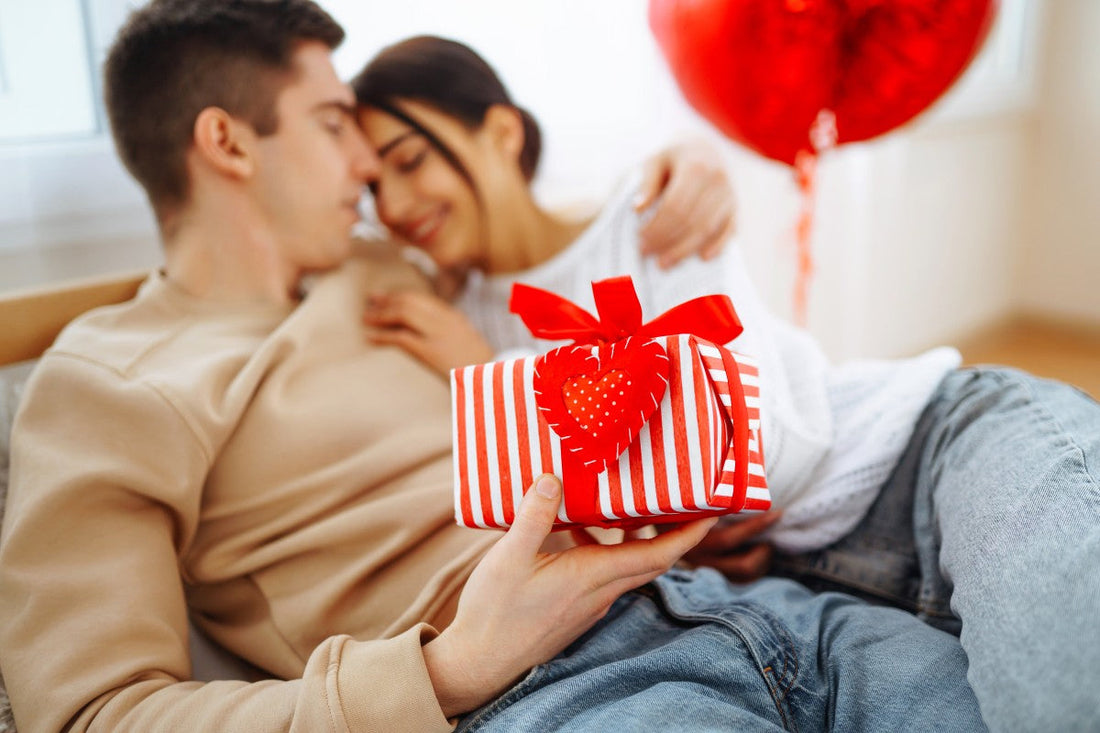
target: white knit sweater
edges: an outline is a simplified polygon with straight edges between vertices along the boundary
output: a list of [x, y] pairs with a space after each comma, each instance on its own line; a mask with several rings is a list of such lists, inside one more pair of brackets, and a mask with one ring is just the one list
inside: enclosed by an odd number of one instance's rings
[[770, 538], [779, 548], [793, 552], [820, 548], [842, 537], [864, 516], [907, 443], [919, 414], [946, 373], [960, 363], [956, 350], [942, 347], [909, 360], [853, 362], [833, 367], [810, 335], [768, 312], [750, 280], [735, 242], [730, 242], [719, 259], [706, 263], [694, 257], [669, 271], [661, 270], [652, 258], [641, 258], [638, 237], [640, 219], [630, 204], [638, 179], [621, 188], [592, 224], [568, 249], [533, 269], [501, 276], [473, 275], [456, 302], [497, 351], [541, 352], [560, 344], [533, 338], [519, 318], [507, 310], [513, 282], [521, 282], [557, 293], [595, 314], [590, 282], [623, 274], [632, 276], [647, 321], [685, 300], [711, 293], [729, 294], [745, 329], [729, 347], [760, 360], [762, 437], [768, 480], [775, 506], [784, 508], [784, 518], [770, 530]]

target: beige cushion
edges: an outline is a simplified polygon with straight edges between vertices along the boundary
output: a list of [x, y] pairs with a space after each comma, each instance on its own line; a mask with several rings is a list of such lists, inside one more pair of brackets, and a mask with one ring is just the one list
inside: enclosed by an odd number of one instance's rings
[[[10, 434], [15, 411], [23, 385], [33, 365], [33, 361], [0, 369], [0, 523], [2, 521], [8, 483]], [[16, 729], [11, 714], [10, 706], [2, 678], [0, 676], [0, 733], [13, 733]]]

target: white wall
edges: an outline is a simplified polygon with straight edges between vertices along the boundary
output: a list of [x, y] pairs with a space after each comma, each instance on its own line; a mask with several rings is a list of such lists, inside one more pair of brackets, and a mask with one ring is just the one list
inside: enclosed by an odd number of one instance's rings
[[1043, 68], [1037, 137], [1028, 195], [1035, 209], [1028, 230], [1029, 242], [1017, 274], [1018, 290], [1017, 306], [1023, 310], [1074, 321], [1100, 322], [1100, 43], [1100, 3], [1093, 0], [1056, 0], [1051, 2], [1049, 32]]
[[334, 58], [341, 75], [351, 78], [379, 48], [408, 36], [427, 33], [463, 40], [484, 56], [500, 74], [518, 104], [529, 108], [544, 131], [544, 154], [537, 187], [548, 202], [604, 195], [638, 156], [670, 138], [670, 128], [700, 123], [687, 120], [679, 95], [667, 74], [647, 26], [646, 3], [641, 0], [462, 0], [407, 0], [394, 4], [364, 3], [359, 0], [325, 0], [324, 5], [344, 26], [349, 35]]
[[[868, 144], [844, 146], [821, 160], [813, 247], [818, 268], [813, 279], [809, 326], [835, 357], [902, 355], [955, 338], [1021, 307], [1061, 312], [1066, 299], [1096, 315], [1097, 289], [1086, 286], [1097, 255], [1083, 268], [1069, 255], [1085, 246], [1078, 235], [1058, 234], [1059, 258], [1031, 255], [1029, 233], [1048, 228], [1037, 223], [1062, 213], [1071, 197], [1096, 184], [1095, 147], [1085, 129], [1096, 130], [1098, 52], [1088, 44], [1100, 31], [1099, 4], [1089, 0], [1002, 0], [1006, 13], [1020, 22], [998, 33], [962, 84], [942, 103], [903, 130]], [[410, 0], [390, 4], [321, 0], [350, 32], [336, 59], [338, 70], [349, 78], [379, 46], [414, 33], [435, 33], [467, 40], [497, 67], [519, 103], [529, 107], [544, 126], [545, 152], [537, 192], [549, 204], [602, 197], [628, 168], [657, 146], [691, 132], [710, 134], [728, 162], [739, 195], [740, 239], [763, 292], [777, 310], [790, 314], [799, 198], [790, 169], [758, 157], [718, 137], [684, 105], [647, 29], [643, 0]], [[156, 262], [154, 229], [139, 192], [112, 159], [109, 143], [102, 137], [32, 149], [0, 146], [0, 288]], [[1056, 45], [1058, 60], [1045, 66], [1042, 115], [1034, 114], [1036, 52]], [[1068, 207], [1075, 214], [1063, 227], [1094, 237], [1100, 225], [1077, 205]], [[1054, 43], [1038, 44], [1046, 6], [1055, 5]], [[1079, 95], [1092, 94], [1091, 118], [1073, 120]], [[1069, 272], [1086, 292], [1068, 297], [1060, 284]], [[1044, 268], [1025, 294], [1018, 272], [1038, 272], [1034, 259]], [[126, 0], [90, 0], [115, 12]], [[1038, 139], [1044, 154], [1033, 154]]]
[[[1004, 317], [1011, 309], [1015, 298], [1013, 277], [1023, 245], [1026, 216], [1024, 188], [1032, 126], [1027, 116], [1006, 114], [976, 121], [929, 127], [864, 146], [865, 150], [851, 152], [847, 198], [833, 189], [825, 210], [844, 209], [846, 220], [816, 241], [820, 270], [811, 325], [834, 353], [848, 356], [905, 355], [935, 343], [948, 342]], [[852, 325], [839, 337], [828, 334], [838, 322]]]

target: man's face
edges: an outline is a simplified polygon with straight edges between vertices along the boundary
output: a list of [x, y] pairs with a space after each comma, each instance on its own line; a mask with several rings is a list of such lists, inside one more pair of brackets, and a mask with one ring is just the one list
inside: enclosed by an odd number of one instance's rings
[[278, 131], [258, 140], [256, 190], [278, 246], [278, 254], [295, 277], [303, 271], [329, 268], [344, 262], [350, 251], [350, 228], [359, 219], [358, 206], [363, 186], [378, 174], [379, 162], [356, 124], [353, 93], [338, 77], [332, 65], [328, 47], [318, 42], [305, 42], [294, 53], [295, 76], [280, 92], [276, 102]]

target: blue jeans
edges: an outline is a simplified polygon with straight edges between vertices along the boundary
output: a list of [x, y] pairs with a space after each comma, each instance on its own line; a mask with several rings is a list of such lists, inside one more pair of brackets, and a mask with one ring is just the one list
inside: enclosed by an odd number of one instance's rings
[[1074, 388], [1007, 369], [968, 369], [952, 373], [944, 380], [918, 423], [908, 447], [865, 519], [847, 536], [823, 551], [777, 559], [777, 571], [818, 590], [842, 590], [910, 610], [931, 624], [958, 635], [970, 661], [968, 676], [990, 729], [1001, 731], [1100, 730], [1100, 482], [1100, 405]]
[[619, 599], [605, 618], [557, 658], [536, 668], [509, 692], [460, 721], [458, 731], [732, 731], [968, 731], [985, 730], [972, 691], [966, 681], [966, 658], [956, 638], [895, 609], [870, 605], [844, 594], [814, 594], [791, 580], [769, 578], [747, 586], [734, 586], [712, 570], [687, 571], [673, 569], [652, 584]]

